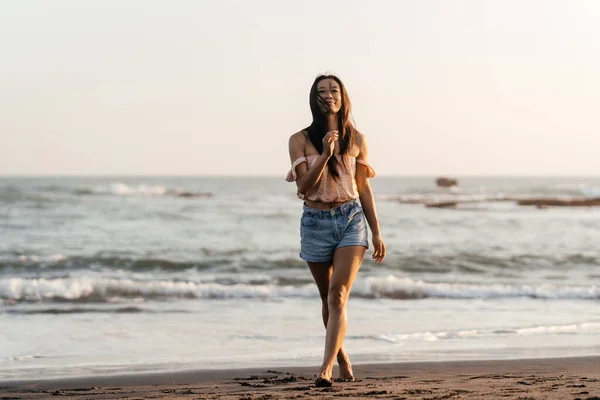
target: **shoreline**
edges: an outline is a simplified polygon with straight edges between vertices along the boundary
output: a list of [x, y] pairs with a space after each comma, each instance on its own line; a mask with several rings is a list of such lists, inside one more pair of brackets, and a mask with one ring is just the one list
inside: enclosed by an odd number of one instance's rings
[[[567, 398], [600, 399], [600, 356], [495, 360], [407, 362], [399, 363], [357, 364], [353, 367], [357, 381], [347, 383], [335, 382], [331, 388], [315, 388], [314, 381], [318, 367], [247, 368], [215, 370], [188, 370], [182, 371], [79, 377], [70, 377], [35, 380], [0, 381], [0, 398], [40, 399], [55, 395], [63, 395], [73, 398], [148, 398], [152, 397], [168, 399], [183, 398], [224, 399], [255, 399], [266, 398], [273, 399], [314, 397], [321, 398], [353, 398], [376, 397], [422, 399], [462, 398], [524, 398], [563, 399]], [[334, 367], [334, 378], [338, 371]]]

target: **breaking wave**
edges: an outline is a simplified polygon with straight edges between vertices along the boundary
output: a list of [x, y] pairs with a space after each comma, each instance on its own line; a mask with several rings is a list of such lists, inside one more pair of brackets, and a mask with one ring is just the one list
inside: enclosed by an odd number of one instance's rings
[[[8, 278], [0, 279], [0, 298], [7, 302], [37, 302], [46, 301], [69, 302], [117, 302], [123, 299], [133, 298], [145, 300], [188, 299], [272, 298], [319, 297], [316, 287], [313, 283], [303, 284], [292, 280], [293, 284], [283, 281], [266, 282], [262, 279], [251, 282], [238, 283], [231, 281], [226, 284], [218, 282], [203, 282], [160, 280], [147, 280], [83, 277], [53, 278]], [[449, 283], [439, 283], [389, 276], [387, 277], [368, 277], [357, 280], [352, 290], [352, 296], [367, 299], [382, 298], [400, 300], [411, 300], [429, 298], [460, 299], [480, 299], [515, 298], [596, 300], [600, 299], [600, 287], [595, 285], [587, 286], [567, 286], [544, 284], [536, 285]]]

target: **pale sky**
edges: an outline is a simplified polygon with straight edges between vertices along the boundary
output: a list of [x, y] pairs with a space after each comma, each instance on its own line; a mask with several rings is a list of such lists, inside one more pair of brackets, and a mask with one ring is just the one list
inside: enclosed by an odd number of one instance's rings
[[566, 0], [405, 0], [314, 0], [112, 1], [108, 0], [38, 1], [5, 0], [0, 2], [0, 175], [267, 175], [284, 177], [289, 168], [288, 137], [311, 123], [307, 93], [317, 73], [332, 72], [343, 80], [351, 97], [356, 127], [368, 137], [371, 163], [380, 175], [600, 175], [600, 1]]

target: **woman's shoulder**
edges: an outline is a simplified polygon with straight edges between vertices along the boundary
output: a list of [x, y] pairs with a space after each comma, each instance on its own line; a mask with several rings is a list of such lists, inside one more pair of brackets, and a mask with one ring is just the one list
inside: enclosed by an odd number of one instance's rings
[[361, 132], [357, 130], [355, 130], [355, 142], [356, 146], [360, 149], [366, 144], [366, 135]]
[[304, 130], [302, 130], [295, 133], [290, 136], [290, 142], [300, 142], [304, 143], [308, 138], [308, 133]]
[[365, 136], [363, 133], [356, 129], [354, 131], [355, 135], [355, 139], [357, 142], [360, 141], [364, 140]]
[[290, 154], [297, 158], [305, 154], [306, 144], [307, 138], [305, 135], [304, 131], [300, 131], [291, 135], [288, 142]]

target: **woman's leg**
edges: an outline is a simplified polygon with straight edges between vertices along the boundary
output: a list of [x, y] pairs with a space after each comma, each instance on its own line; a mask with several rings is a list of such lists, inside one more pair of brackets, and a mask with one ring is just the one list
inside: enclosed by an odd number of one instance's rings
[[[330, 280], [333, 270], [332, 261], [328, 262], [320, 263], [309, 262], [307, 263], [315, 282], [317, 285], [322, 302], [322, 318], [326, 328], [329, 316], [328, 303], [328, 296]], [[349, 358], [346, 353], [342, 345], [337, 354], [337, 360], [340, 368], [339, 373], [339, 379], [345, 379], [352, 378], [353, 374]]]
[[319, 375], [319, 377], [326, 379], [331, 379], [333, 366], [337, 355], [342, 346], [343, 341], [346, 331], [346, 307], [352, 284], [362, 262], [366, 248], [362, 246], [347, 246], [335, 249], [333, 260], [333, 270], [331, 275], [327, 297], [327, 301], [329, 314], [327, 325], [324, 359]]

